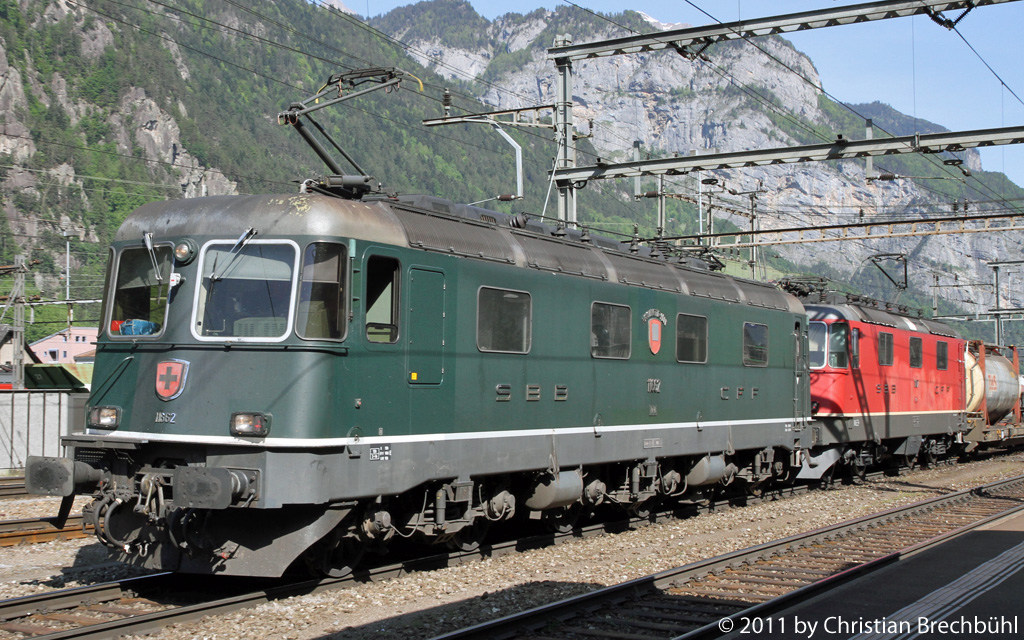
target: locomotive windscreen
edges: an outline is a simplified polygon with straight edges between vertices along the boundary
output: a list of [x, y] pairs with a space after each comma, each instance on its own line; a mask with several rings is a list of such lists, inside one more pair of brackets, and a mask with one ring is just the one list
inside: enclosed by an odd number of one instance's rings
[[109, 327], [111, 335], [143, 335], [152, 336], [162, 332], [168, 298], [172, 251], [169, 245], [154, 246], [152, 257], [148, 249], [142, 247], [126, 249], [121, 253], [117, 268], [117, 276]]
[[198, 338], [283, 338], [288, 330], [288, 321], [293, 299], [296, 248], [291, 244], [255, 241], [237, 248], [230, 242], [208, 244], [202, 258], [202, 279], [197, 291], [194, 325], [194, 332]]

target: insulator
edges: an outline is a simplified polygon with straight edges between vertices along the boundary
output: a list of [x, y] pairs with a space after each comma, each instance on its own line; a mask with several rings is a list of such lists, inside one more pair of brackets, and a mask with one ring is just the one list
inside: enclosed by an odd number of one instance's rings
[[452, 97], [450, 91], [446, 88], [443, 95], [443, 107], [452, 107]]
[[881, 173], [877, 176], [876, 180], [889, 181], [895, 181], [898, 177], [898, 175], [894, 173]]
[[656, 198], [660, 195], [658, 191], [647, 191], [642, 194], [642, 197], [647, 198]]
[[508, 202], [516, 200], [517, 196], [510, 194], [504, 194], [497, 196], [497, 200], [503, 202]]

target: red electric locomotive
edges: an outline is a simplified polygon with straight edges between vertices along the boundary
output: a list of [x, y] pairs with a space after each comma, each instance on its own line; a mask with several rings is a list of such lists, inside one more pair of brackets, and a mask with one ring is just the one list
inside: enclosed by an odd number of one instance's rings
[[808, 316], [809, 368], [812, 408], [814, 414], [813, 441], [818, 457], [815, 466], [842, 460], [845, 466], [860, 474], [866, 468], [889, 460], [912, 463], [918, 456], [926, 463], [950, 450], [968, 429], [965, 407], [965, 340], [945, 324], [909, 314], [905, 308], [853, 295], [832, 292], [816, 295], [818, 303], [804, 301]]

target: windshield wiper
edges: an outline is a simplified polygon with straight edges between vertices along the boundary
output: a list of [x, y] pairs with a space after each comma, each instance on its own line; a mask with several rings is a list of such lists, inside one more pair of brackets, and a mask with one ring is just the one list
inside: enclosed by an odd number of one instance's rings
[[156, 279], [158, 285], [162, 283], [162, 278], [155, 251], [153, 241], [153, 232], [144, 232], [143, 235], [144, 243], [150, 257]]
[[[226, 273], [249, 240], [257, 235], [258, 232], [251, 226], [241, 235], [229, 252], [232, 257], [224, 268], [224, 272]], [[216, 271], [216, 258], [211, 272], [210, 279], [211, 283], [219, 279], [223, 279], [223, 276], [218, 277]]]

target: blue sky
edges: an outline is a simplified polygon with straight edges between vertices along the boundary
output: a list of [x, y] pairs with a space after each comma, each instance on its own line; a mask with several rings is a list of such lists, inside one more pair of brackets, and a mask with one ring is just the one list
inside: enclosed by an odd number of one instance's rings
[[[872, 23], [813, 30], [785, 36], [814, 61], [826, 90], [839, 100], [850, 102], [882, 101], [907, 114], [929, 120], [953, 130], [981, 129], [1024, 124], [1024, 106], [1014, 94], [1024, 101], [1024, 36], [1024, 1], [974, 9], [956, 26], [963, 38], [924, 17], [890, 19]], [[577, 5], [609, 14], [628, 8], [641, 11], [661, 21], [705, 25], [715, 22], [692, 6], [699, 7], [721, 22], [855, 4], [857, 0], [692, 0], [692, 5], [684, 0], [637, 0], [627, 3], [599, 0], [588, 0]], [[1004, 171], [1019, 185], [1024, 186], [1024, 144], [981, 151], [985, 170]], [[360, 14], [378, 15], [410, 2], [387, 0], [349, 0], [348, 7]], [[510, 3], [493, 0], [469, 0], [479, 13], [490, 20], [508, 12]], [[524, 14], [538, 7], [554, 8], [565, 4], [559, 0], [522, 0], [515, 10]], [[1003, 80], [1008, 91], [985, 65], [986, 61]], [[964, 39], [979, 52], [983, 62], [972, 51]], [[959, 12], [945, 16], [955, 20]]]

